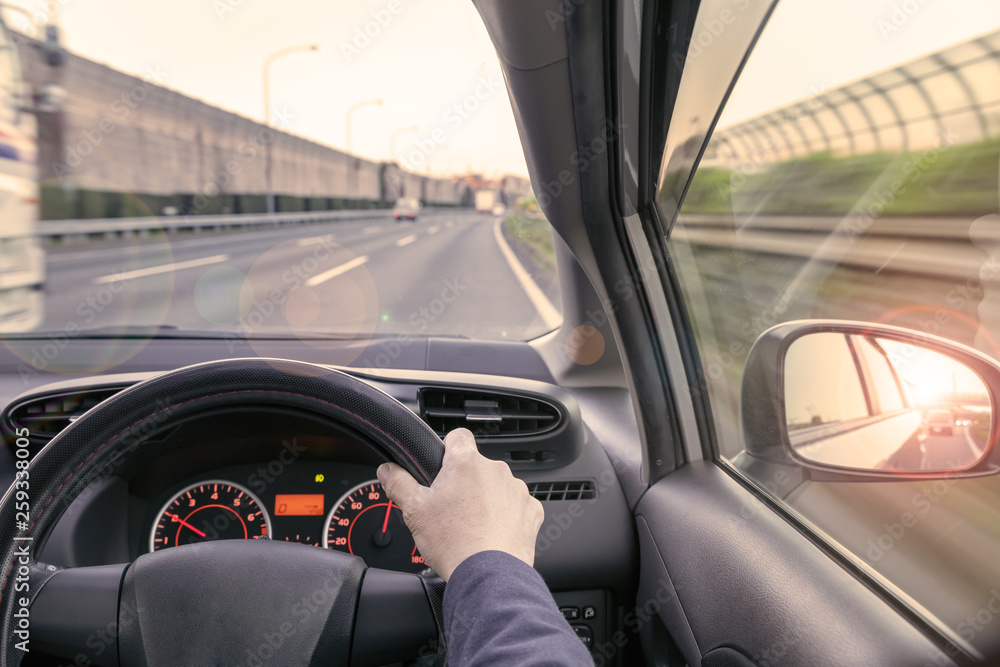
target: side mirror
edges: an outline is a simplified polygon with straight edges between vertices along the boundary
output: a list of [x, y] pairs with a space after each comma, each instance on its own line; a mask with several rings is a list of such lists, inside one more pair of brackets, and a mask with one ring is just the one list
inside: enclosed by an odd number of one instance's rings
[[747, 457], [758, 463], [793, 466], [805, 472], [810, 479], [828, 481], [932, 479], [1000, 474], [1000, 450], [995, 446], [998, 434], [997, 402], [1000, 391], [1000, 364], [972, 348], [935, 336], [897, 327], [856, 322], [811, 320], [783, 323], [761, 334], [749, 353], [742, 386], [742, 423]]

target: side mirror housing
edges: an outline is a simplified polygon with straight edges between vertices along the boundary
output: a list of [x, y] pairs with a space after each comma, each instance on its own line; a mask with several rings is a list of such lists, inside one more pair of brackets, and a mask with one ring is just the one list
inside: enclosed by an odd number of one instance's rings
[[741, 390], [741, 417], [747, 463], [798, 470], [814, 481], [858, 481], [936, 479], [1000, 474], [1000, 450], [995, 446], [998, 435], [997, 402], [1000, 395], [1000, 364], [976, 350], [943, 338], [893, 326], [834, 320], [803, 320], [778, 325], [762, 333], [749, 352]]

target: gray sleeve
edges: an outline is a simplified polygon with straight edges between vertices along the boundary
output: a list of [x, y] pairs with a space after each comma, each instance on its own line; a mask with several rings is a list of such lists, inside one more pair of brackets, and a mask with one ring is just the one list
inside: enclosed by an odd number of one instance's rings
[[545, 583], [537, 571], [512, 555], [498, 551], [487, 551], [476, 554], [462, 562], [453, 573], [445, 589], [443, 611], [449, 664], [458, 667], [468, 666], [519, 665], [555, 667], [593, 665], [591, 655], [559, 611]]

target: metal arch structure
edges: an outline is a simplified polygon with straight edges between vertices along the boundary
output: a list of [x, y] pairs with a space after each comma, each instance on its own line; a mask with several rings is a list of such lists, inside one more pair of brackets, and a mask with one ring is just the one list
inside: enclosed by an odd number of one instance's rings
[[[822, 152], [830, 152], [838, 156], [883, 152], [921, 151], [940, 145], [943, 136], [960, 143], [970, 143], [1000, 136], [1000, 34], [1000, 30], [966, 41], [891, 68], [716, 130], [705, 152], [702, 164], [729, 166], [750, 160], [756, 162], [779, 162]], [[906, 99], [917, 100], [917, 104], [907, 104]]]

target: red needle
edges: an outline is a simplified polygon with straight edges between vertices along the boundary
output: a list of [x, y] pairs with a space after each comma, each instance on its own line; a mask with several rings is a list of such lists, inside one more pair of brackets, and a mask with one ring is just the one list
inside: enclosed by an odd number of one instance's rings
[[382, 532], [383, 534], [387, 532], [388, 523], [390, 518], [391, 511], [393, 506], [393, 502], [391, 499], [387, 507], [387, 511], [384, 520], [381, 533]]
[[174, 520], [180, 523], [194, 532], [201, 537], [205, 537], [207, 534], [182, 519], [177, 515], [166, 513], [166, 515], [170, 517]]

